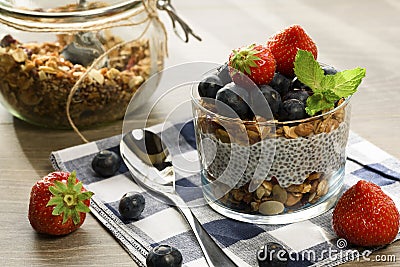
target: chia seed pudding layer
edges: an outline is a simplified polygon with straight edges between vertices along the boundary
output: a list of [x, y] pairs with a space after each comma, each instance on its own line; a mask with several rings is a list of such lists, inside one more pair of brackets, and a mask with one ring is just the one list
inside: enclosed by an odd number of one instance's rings
[[[284, 137], [268, 138], [249, 146], [245, 146], [234, 143], [224, 143], [217, 139], [213, 134], [205, 133], [200, 133], [200, 139], [208, 141], [203, 143], [203, 156], [208, 164], [206, 168], [207, 172], [214, 177], [218, 177], [218, 181], [222, 182], [235, 188], [239, 188], [249, 182], [254, 178], [270, 181], [274, 176], [282, 188], [286, 188], [293, 184], [301, 184], [305, 181], [309, 174], [315, 172], [322, 173], [328, 173], [340, 169], [345, 164], [345, 149], [347, 142], [349, 127], [348, 122], [343, 121], [338, 128], [327, 133], [324, 132], [307, 137], [300, 137], [293, 139], [289, 139]], [[263, 174], [265, 177], [258, 177]]]

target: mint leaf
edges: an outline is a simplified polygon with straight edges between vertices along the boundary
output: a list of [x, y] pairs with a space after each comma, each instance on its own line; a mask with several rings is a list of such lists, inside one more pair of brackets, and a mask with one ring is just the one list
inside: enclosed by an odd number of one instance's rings
[[334, 93], [332, 90], [328, 89], [329, 90], [322, 91], [322, 93], [326, 100], [330, 102], [334, 102], [338, 101], [341, 97]]
[[333, 107], [334, 106], [334, 102], [330, 101], [324, 94], [320, 93], [316, 93], [307, 98], [307, 105], [305, 109], [307, 113], [311, 116], [322, 110], [328, 109]]
[[337, 73], [333, 76], [334, 82], [334, 86], [330, 88], [336, 94], [340, 97], [347, 97], [353, 94], [357, 91], [357, 88], [365, 76], [366, 72], [365, 68], [358, 68], [360, 67], [353, 69], [349, 70], [345, 70]]
[[298, 50], [295, 60], [294, 65], [294, 70], [296, 75], [300, 81], [310, 87], [313, 91], [316, 90], [321, 89], [321, 83], [324, 77], [324, 73], [318, 62], [314, 59], [313, 54], [309, 52], [304, 50]]
[[334, 75], [328, 75], [324, 76], [323, 80], [321, 82], [321, 90], [324, 90], [326, 88], [330, 88], [330, 89], [335, 87], [335, 79], [334, 77], [337, 73]]
[[333, 108], [337, 100], [348, 97], [356, 92], [359, 85], [367, 72], [364, 68], [357, 68], [349, 70], [345, 70], [337, 73], [334, 75], [325, 75], [323, 70], [310, 52], [302, 50], [298, 50], [294, 64], [294, 71], [298, 79], [304, 84], [311, 88], [314, 94], [307, 99], [306, 108], [306, 112], [311, 116], [322, 110]]

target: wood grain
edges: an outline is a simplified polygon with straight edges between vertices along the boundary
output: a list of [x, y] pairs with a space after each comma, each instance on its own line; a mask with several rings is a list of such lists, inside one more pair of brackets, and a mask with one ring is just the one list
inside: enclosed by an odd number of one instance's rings
[[[229, 0], [214, 1], [210, 0], [196, 1], [173, 0], [175, 7], [199, 35], [203, 37], [203, 42], [192, 41], [188, 44], [184, 44], [176, 38], [170, 30], [169, 46], [170, 56], [166, 62], [166, 66], [195, 61], [224, 62], [231, 49], [253, 42], [264, 43], [267, 36], [288, 25], [295, 23], [301, 24], [314, 39], [319, 47], [319, 59], [343, 69], [358, 66], [367, 67], [367, 77], [362, 84], [359, 91], [352, 101], [352, 130], [396, 157], [400, 159], [400, 73], [399, 68], [400, 48], [400, 2], [395, 0], [377, 1], [355, 0], [351, 1], [345, 0], [328, 1], [310, 0], [298, 1], [294, 0], [278, 1], [255, 0], [251, 1]], [[29, 225], [27, 214], [30, 188], [38, 178], [53, 170], [48, 159], [51, 151], [73, 146], [82, 142], [74, 132], [46, 129], [33, 126], [12, 117], [0, 106], [0, 255], [2, 266], [75, 266], [79, 265], [92, 266], [134, 266], [133, 261], [118, 243], [93, 216], [89, 215], [83, 227], [74, 233], [63, 238], [50, 238], [36, 234]], [[106, 126], [83, 131], [91, 141], [121, 133], [121, 122], [116, 122]], [[396, 255], [397, 262], [362, 262], [363, 266], [398, 266], [400, 259], [400, 242], [396, 242], [372, 255]], [[361, 262], [349, 262], [344, 266], [359, 266]], [[162, 17], [170, 29], [170, 22], [164, 13]]]

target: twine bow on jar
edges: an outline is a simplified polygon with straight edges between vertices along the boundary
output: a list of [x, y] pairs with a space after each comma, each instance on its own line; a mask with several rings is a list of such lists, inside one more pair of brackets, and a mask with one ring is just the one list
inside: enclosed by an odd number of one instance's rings
[[[189, 40], [189, 35], [191, 35], [198, 40], [201, 41], [201, 38], [192, 31], [192, 30], [177, 14], [174, 7], [171, 5], [170, 0], [158, 0], [157, 3], [157, 7], [158, 9], [166, 11], [171, 19], [174, 31], [178, 37], [184, 41], [184, 42], [188, 42]], [[178, 23], [180, 27], [183, 32], [184, 36], [182, 36], [182, 33], [178, 31], [177, 25]]]

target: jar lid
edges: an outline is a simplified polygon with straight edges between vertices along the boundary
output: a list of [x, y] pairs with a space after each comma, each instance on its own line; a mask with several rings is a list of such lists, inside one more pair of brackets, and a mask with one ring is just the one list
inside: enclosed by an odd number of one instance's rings
[[[0, 21], [5, 24], [15, 28], [25, 30], [38, 29], [34, 31], [47, 31], [56, 29], [60, 32], [69, 32], [75, 29], [81, 29], [96, 30], [92, 27], [100, 27], [104, 25], [121, 21], [138, 16], [139, 20], [146, 15], [144, 11], [143, 0], [91, 0], [89, 3], [84, 0], [80, 3], [75, 0], [32, 0], [32, 5], [29, 0], [0, 0]], [[153, 2], [155, 7], [155, 0], [149, 0], [149, 3]]]
[[201, 38], [193, 32], [191, 28], [178, 16], [174, 8], [171, 4], [171, 0], [94, 0], [90, 1], [86, 0], [56, 0], [0, 0], [0, 23], [4, 23], [12, 27], [23, 30], [32, 29], [38, 29], [38, 31], [44, 31], [52, 29], [56, 29], [61, 32], [74, 30], [76, 28], [94, 30], [92, 25], [97, 25], [113, 23], [134, 17], [139, 17], [143, 16], [143, 10], [146, 10], [147, 16], [155, 17], [156, 9], [166, 11], [171, 19], [174, 31], [183, 41], [188, 42], [190, 34], [201, 42]]
[[87, 19], [92, 17], [96, 17], [104, 15], [110, 15], [132, 9], [143, 4], [141, 0], [103, 0], [99, 1], [91, 0], [93, 1], [82, 0], [78, 1], [74, 0], [62, 0], [58, 1], [50, 0], [0, 0], [0, 10], [2, 15], [13, 16], [25, 16], [31, 18], [49, 18], [47, 17], [67, 19], [69, 18], [74, 19], [78, 17], [83, 17]]

